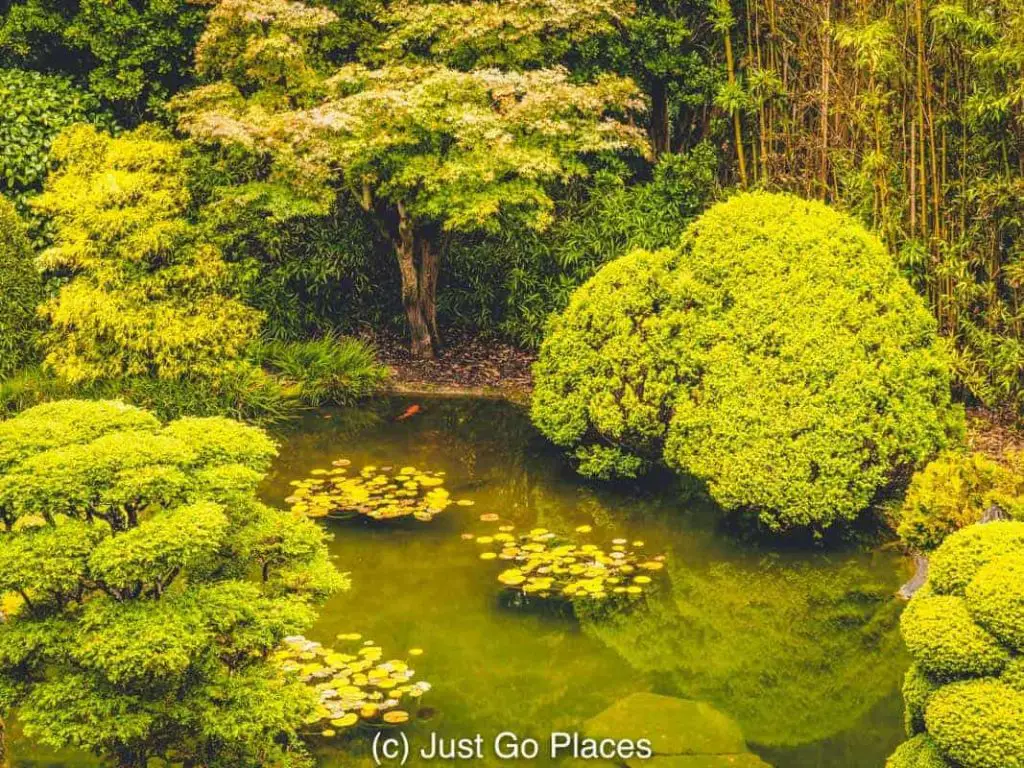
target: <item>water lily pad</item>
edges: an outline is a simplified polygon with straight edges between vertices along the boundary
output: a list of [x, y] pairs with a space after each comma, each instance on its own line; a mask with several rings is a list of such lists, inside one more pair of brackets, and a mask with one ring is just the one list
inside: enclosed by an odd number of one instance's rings
[[295, 489], [288, 499], [293, 511], [315, 518], [325, 517], [346, 518], [360, 515], [377, 520], [390, 520], [409, 517], [426, 523], [453, 504], [449, 492], [444, 487], [443, 472], [432, 472], [412, 467], [403, 467], [394, 475], [392, 467], [365, 466], [356, 474], [349, 474], [346, 467], [351, 463], [343, 458], [333, 462], [335, 469], [329, 471], [322, 469], [312, 470], [310, 478], [290, 482]]

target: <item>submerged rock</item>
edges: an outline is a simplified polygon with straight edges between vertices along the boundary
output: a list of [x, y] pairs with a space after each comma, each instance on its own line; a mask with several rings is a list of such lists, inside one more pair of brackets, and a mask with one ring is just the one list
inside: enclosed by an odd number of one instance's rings
[[742, 731], [736, 722], [707, 703], [650, 693], [638, 692], [623, 698], [583, 724], [582, 731], [586, 736], [597, 739], [648, 739], [655, 755], [651, 758], [626, 760], [625, 764], [631, 768], [642, 766], [649, 768], [772, 768], [748, 751]]

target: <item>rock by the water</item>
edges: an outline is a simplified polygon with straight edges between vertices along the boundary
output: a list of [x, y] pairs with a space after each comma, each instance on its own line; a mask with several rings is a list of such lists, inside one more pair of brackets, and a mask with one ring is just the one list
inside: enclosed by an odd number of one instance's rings
[[585, 736], [598, 739], [648, 739], [655, 755], [650, 759], [625, 761], [632, 768], [772, 768], [748, 751], [741, 729], [736, 722], [707, 703], [673, 697], [641, 692], [628, 695], [583, 724], [582, 731]]

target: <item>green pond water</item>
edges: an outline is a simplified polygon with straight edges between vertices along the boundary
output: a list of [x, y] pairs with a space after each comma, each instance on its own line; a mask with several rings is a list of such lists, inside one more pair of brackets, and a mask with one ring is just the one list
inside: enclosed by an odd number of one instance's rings
[[[357, 632], [383, 646], [386, 658], [403, 658], [407, 648], [423, 648], [425, 654], [413, 660], [417, 678], [433, 684], [420, 703], [432, 716], [404, 727], [414, 749], [425, 745], [431, 732], [445, 737], [482, 736], [486, 744], [502, 730], [546, 740], [552, 730], [569, 730], [633, 692], [651, 692], [705, 701], [738, 723], [752, 751], [777, 768], [867, 768], [880, 765], [903, 736], [899, 686], [908, 662], [897, 630], [901, 603], [892, 596], [908, 575], [908, 563], [890, 551], [865, 545], [799, 549], [750, 539], [723, 528], [720, 512], [684, 497], [676, 481], [666, 478], [634, 487], [609, 487], [581, 481], [534, 431], [522, 409], [500, 402], [462, 399], [417, 399], [423, 410], [408, 419], [396, 420], [413, 400], [381, 399], [357, 409], [320, 411], [281, 431], [282, 452], [264, 486], [265, 499], [282, 505], [292, 481], [343, 457], [354, 465], [409, 466], [444, 472], [452, 497], [473, 499], [474, 507], [451, 506], [431, 522], [324, 521], [335, 535], [331, 550], [339, 568], [351, 575], [352, 589], [330, 599], [308, 637], [331, 644], [338, 633]], [[462, 539], [462, 533], [493, 533], [498, 524], [478, 520], [487, 512], [518, 528], [542, 527], [569, 535], [581, 524], [594, 526], [586, 540], [603, 544], [618, 536], [644, 540], [646, 553], [667, 555], [665, 570], [653, 575], [657, 588], [628, 609], [578, 617], [557, 610], [514, 607], [503, 601], [496, 577], [504, 564], [480, 560], [481, 545]], [[368, 766], [367, 731], [315, 745], [323, 766]], [[64, 768], [92, 764], [79, 756], [47, 754], [15, 739], [15, 766]], [[486, 756], [484, 760], [430, 765], [512, 765]]]

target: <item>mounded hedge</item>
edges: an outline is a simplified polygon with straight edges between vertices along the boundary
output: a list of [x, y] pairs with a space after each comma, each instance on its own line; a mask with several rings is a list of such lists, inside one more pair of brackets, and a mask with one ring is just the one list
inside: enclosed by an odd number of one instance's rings
[[13, 205], [0, 195], [0, 373], [0, 378], [8, 376], [32, 358], [36, 353], [35, 342], [39, 327], [36, 310], [43, 297], [43, 290], [41, 278], [34, 264], [31, 246], [23, 225]]
[[961, 430], [961, 417], [950, 401], [948, 360], [929, 311], [898, 271], [880, 241], [855, 220], [824, 205], [784, 194], [743, 194], [714, 206], [690, 226], [678, 247], [655, 252], [634, 251], [609, 264], [576, 292], [566, 310], [553, 320], [535, 368], [534, 422], [549, 439], [566, 449], [582, 474], [596, 477], [635, 476], [656, 462], [705, 481], [711, 495], [723, 508], [752, 510], [770, 528], [821, 527], [857, 516], [895, 476], [925, 462]]
[[952, 534], [934, 553], [929, 581], [911, 601], [901, 620], [902, 634], [915, 662], [907, 674], [903, 688], [907, 733], [911, 738], [897, 749], [887, 762], [887, 768], [1024, 768], [1024, 547], [1024, 522], [998, 522], [974, 525]]

